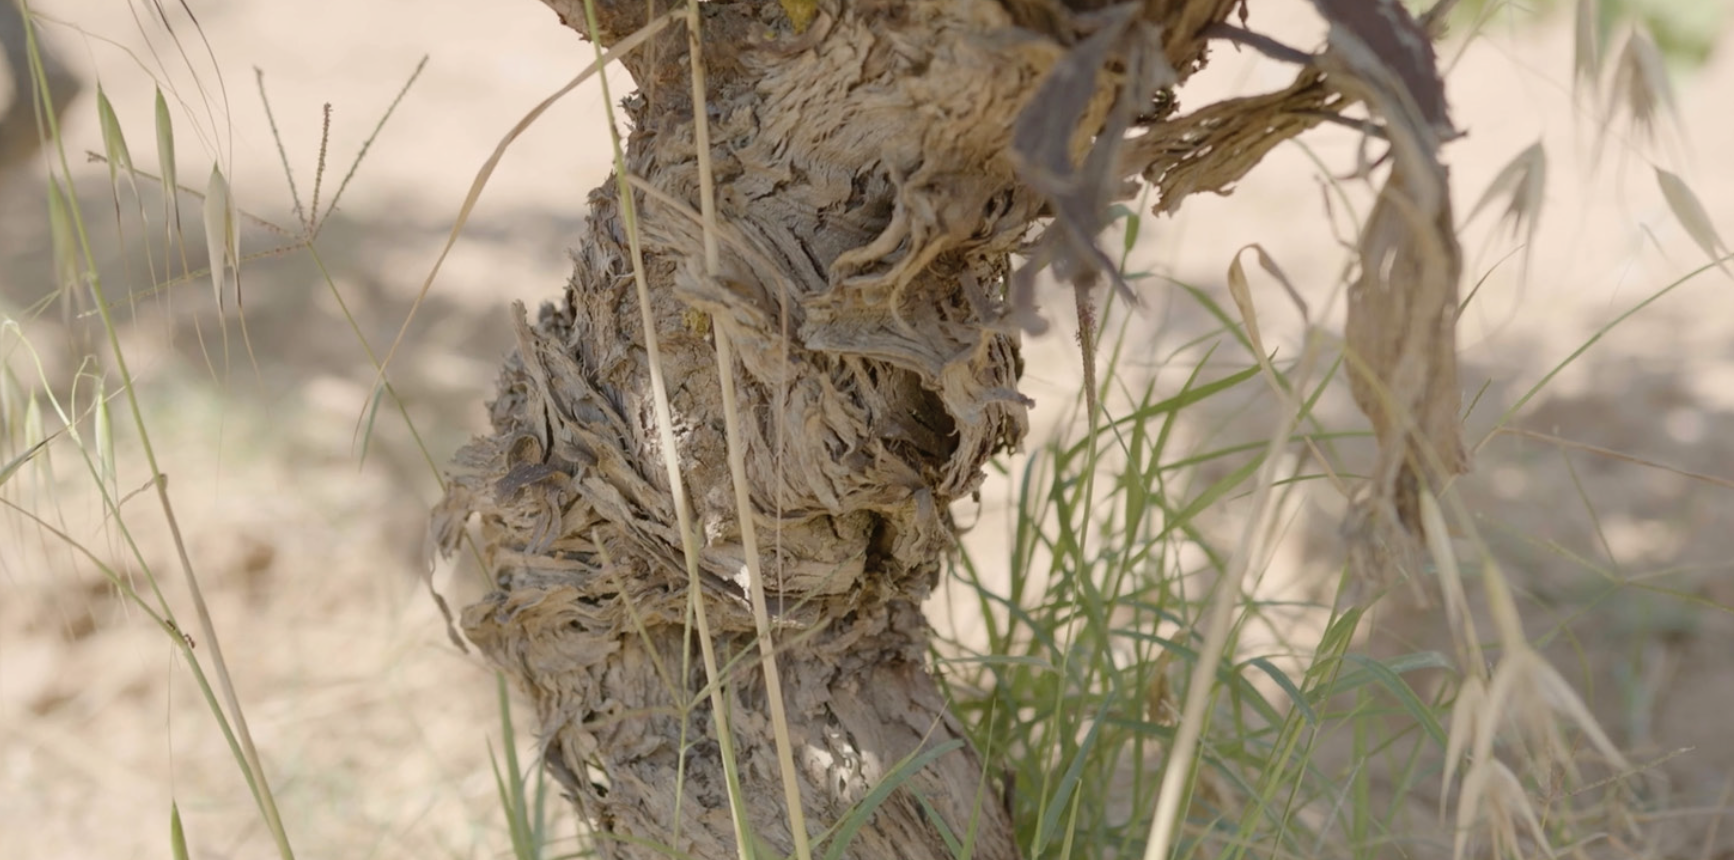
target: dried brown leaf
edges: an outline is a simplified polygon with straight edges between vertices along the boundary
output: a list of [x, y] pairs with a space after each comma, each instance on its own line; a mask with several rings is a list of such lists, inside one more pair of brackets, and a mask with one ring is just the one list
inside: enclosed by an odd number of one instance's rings
[[1237, 307], [1243, 320], [1248, 340], [1251, 344], [1257, 359], [1262, 363], [1266, 355], [1255, 309], [1252, 302], [1248, 283], [1241, 260], [1241, 252], [1237, 252], [1231, 262], [1227, 275], [1227, 285], [1230, 295]]
[[1454, 135], [1434, 53], [1422, 27], [1398, 3], [1314, 0], [1331, 24], [1328, 49], [1320, 63], [1333, 87], [1365, 103], [1382, 124], [1392, 165], [1358, 239], [1358, 272], [1350, 286], [1345, 346], [1355, 402], [1372, 423], [1380, 450], [1366, 490], [1357, 497], [1345, 527], [1350, 534], [1350, 565], [1358, 579], [1390, 581], [1394, 572], [1416, 574], [1423, 526], [1419, 508], [1422, 494], [1468, 467], [1460, 428], [1455, 331], [1461, 253], [1455, 237], [1447, 172], [1439, 159], [1439, 146]]
[[1256, 310], [1251, 297], [1250, 286], [1241, 261], [1241, 255], [1250, 250], [1256, 254], [1260, 266], [1267, 274], [1276, 279], [1297, 307], [1304, 321], [1310, 319], [1310, 314], [1306, 303], [1287, 276], [1261, 245], [1255, 243], [1246, 246], [1237, 251], [1231, 262], [1227, 277], [1229, 292], [1244, 321], [1248, 338], [1252, 345], [1257, 359], [1263, 364], [1269, 358], [1258, 326]]

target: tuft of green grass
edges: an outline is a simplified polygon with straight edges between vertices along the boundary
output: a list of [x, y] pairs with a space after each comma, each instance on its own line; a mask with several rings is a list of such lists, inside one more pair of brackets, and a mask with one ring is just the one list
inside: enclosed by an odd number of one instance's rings
[[[1533, 775], [1559, 772], [1568, 786], [1623, 785], [1635, 772], [1568, 682], [1530, 645], [1512, 587], [1493, 551], [1475, 535], [1474, 518], [1456, 493], [1424, 500], [1433, 561], [1452, 623], [1454, 653], [1424, 650], [1379, 659], [1356, 651], [1375, 624], [1366, 602], [1350, 602], [1347, 580], [1317, 582], [1304, 599], [1271, 600], [1257, 586], [1278, 535], [1276, 493], [1341, 490], [1352, 476], [1335, 447], [1365, 434], [1331, 429], [1314, 410], [1336, 377], [1315, 354], [1278, 361], [1262, 345], [1245, 275], [1236, 260], [1227, 280], [1241, 317], [1225, 312], [1205, 289], [1179, 286], [1222, 324], [1211, 337], [1243, 347], [1249, 360], [1237, 368], [1208, 347], [1198, 348], [1166, 392], [1117, 363], [1118, 343], [1101, 378], [1102, 420], [1063, 428], [1020, 462], [998, 463], [998, 476], [1012, 487], [1002, 557], [960, 551], [950, 574], [955, 599], [972, 603], [980, 626], [940, 642], [935, 655], [944, 683], [973, 741], [1006, 771], [1021, 846], [1028, 857], [1381, 857], [1417, 851], [1465, 855], [1484, 842], [1499, 856], [1520, 856], [1581, 840], [1592, 813]], [[1215, 424], [1207, 415], [1257, 393], [1255, 377], [1264, 378], [1283, 415], [1267, 443], [1181, 442], [1188, 428]], [[1449, 533], [1469, 535], [1480, 591], [1495, 624], [1496, 651], [1485, 648]], [[1720, 264], [1719, 259], [1652, 294], [1598, 332], [1516, 400], [1501, 425], [1608, 331], [1698, 274]], [[1580, 744], [1612, 776], [1598, 784], [1579, 774]], [[1280, 617], [1292, 609], [1322, 618], [1316, 639]], [[1260, 622], [1293, 633], [1261, 645], [1247, 633]], [[1426, 820], [1427, 801], [1456, 808], [1450, 827]], [[1224, 537], [1221, 509], [1238, 505], [1241, 532]], [[1260, 267], [1281, 282], [1282, 271], [1260, 250]], [[1157, 805], [1164, 783], [1175, 793], [1169, 805]]]
[[[506, 817], [513, 857], [517, 860], [542, 860], [548, 841], [549, 826], [546, 773], [538, 760], [527, 770], [521, 766], [507, 682], [503, 673], [496, 673], [498, 709], [502, 734], [501, 743], [506, 759], [503, 773], [491, 747], [490, 754], [500, 806]], [[526, 783], [533, 783], [533, 791], [526, 791]]]

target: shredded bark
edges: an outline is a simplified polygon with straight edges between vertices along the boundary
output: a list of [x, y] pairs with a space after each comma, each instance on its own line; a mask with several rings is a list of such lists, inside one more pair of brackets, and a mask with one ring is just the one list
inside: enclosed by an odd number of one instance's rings
[[[1373, 415], [1383, 445], [1446, 451], [1441, 391], [1452, 383], [1450, 322], [1435, 312], [1454, 295], [1456, 252], [1437, 159], [1438, 126], [1389, 112], [1415, 98], [1409, 73], [1380, 77], [1347, 33], [1287, 89], [1172, 115], [1172, 92], [1205, 62], [1209, 33], [1236, 9], [1235, 0], [1144, 0], [1119, 6], [1087, 0], [823, 0], [811, 21], [789, 22], [780, 0], [715, 0], [700, 6], [723, 274], [705, 273], [686, 37], [672, 27], [623, 62], [641, 90], [625, 103], [632, 130], [627, 151], [644, 257], [682, 473], [700, 532], [702, 595], [690, 595], [658, 436], [621, 201], [613, 181], [592, 193], [564, 301], [515, 316], [518, 349], [503, 368], [489, 434], [463, 448], [432, 528], [448, 553], [478, 515], [495, 591], [463, 613], [464, 633], [535, 701], [548, 767], [598, 834], [605, 856], [657, 858], [656, 843], [701, 859], [736, 855], [706, 684], [725, 686], [751, 831], [777, 853], [792, 849], [746, 592], [745, 553], [728, 473], [713, 330], [724, 326], [734, 343], [752, 505], [772, 602], [803, 805], [815, 837], [844, 818], [902, 760], [963, 738], [925, 664], [929, 632], [919, 610], [956, 538], [948, 506], [978, 488], [988, 459], [1019, 444], [1028, 429], [1016, 322], [1035, 319], [1034, 272], [1046, 264], [1081, 288], [1113, 271], [1093, 239], [1135, 175], [1157, 184], [1162, 212], [1199, 190], [1224, 193], [1273, 146], [1360, 100], [1386, 121], [1432, 130], [1404, 144], [1367, 234], [1350, 340], [1367, 369], [1356, 390], [1396, 391], [1395, 406]], [[1004, 796], [967, 744], [944, 753], [890, 795], [851, 842], [844, 857], [949, 857], [944, 835], [974, 831], [977, 858], [1018, 857]], [[666, 10], [660, 0], [596, 0], [597, 28], [585, 27], [584, 0], [546, 0], [564, 22], [607, 47]], [[692, 599], [703, 600], [719, 652], [731, 660], [723, 678], [704, 678], [688, 623]], [[1042, 218], [1051, 222], [1015, 280], [1007, 261]], [[1398, 452], [1376, 498], [1392, 500], [1403, 470], [1413, 456]], [[1372, 319], [1403, 319], [1403, 330], [1367, 334]]]
[[1433, 49], [1425, 30], [1395, 1], [1315, 0], [1330, 24], [1329, 47], [1319, 64], [1339, 89], [1365, 102], [1382, 123], [1392, 165], [1359, 238], [1359, 273], [1350, 287], [1346, 342], [1353, 399], [1372, 422], [1380, 450], [1369, 481], [1355, 500], [1347, 522], [1351, 569], [1362, 581], [1419, 575], [1421, 525], [1418, 499], [1469, 468], [1461, 437], [1461, 394], [1458, 386], [1455, 336], [1461, 256], [1454, 229], [1447, 170], [1438, 157], [1443, 143], [1454, 136]]

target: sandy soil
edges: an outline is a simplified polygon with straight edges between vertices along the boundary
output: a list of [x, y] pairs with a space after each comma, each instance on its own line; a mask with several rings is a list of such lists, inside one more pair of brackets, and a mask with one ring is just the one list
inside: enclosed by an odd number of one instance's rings
[[[432, 473], [400, 419], [382, 410], [363, 463], [355, 432], [374, 373], [311, 258], [291, 253], [251, 263], [243, 278], [257, 372], [242, 351], [232, 310], [226, 360], [208, 285], [183, 285], [129, 310], [125, 337], [178, 514], [297, 848], [303, 856], [499, 856], [507, 844], [488, 761], [501, 742], [491, 672], [453, 649], [424, 587], [423, 512], [435, 495]], [[1638, 762], [1693, 747], [1658, 768], [1676, 809], [1725, 806], [1734, 753], [1725, 716], [1734, 706], [1734, 489], [1734, 291], [1715, 273], [1687, 282], [1602, 337], [1519, 413], [1514, 425], [1620, 455], [1505, 434], [1486, 439], [1464, 490], [1488, 544], [1521, 584], [1530, 628]], [[312, 187], [323, 102], [334, 106], [325, 199], [422, 55], [432, 57], [323, 231], [319, 257], [375, 349], [391, 343], [479, 165], [526, 110], [589, 63], [591, 51], [534, 1], [195, 3], [223, 82], [185, 19], [175, 19], [206, 96], [158, 30], [145, 24], [174, 88], [181, 173], [199, 182], [219, 158], [249, 212], [292, 226], [291, 200], [251, 70], [261, 68], [302, 196]], [[1571, 98], [1569, 36], [1560, 21], [1536, 29], [1500, 28], [1462, 53], [1451, 82], [1458, 123], [1470, 132], [1450, 152], [1463, 215], [1509, 159], [1539, 138], [1551, 157], [1544, 226], [1524, 268], [1487, 212], [1466, 235], [1473, 279], [1492, 269], [1464, 321], [1465, 386], [1483, 391], [1468, 419], [1474, 441], [1573, 349], [1703, 260], [1655, 190], [1650, 159], [1687, 177], [1723, 230], [1734, 229], [1734, 129], [1724, 103], [1734, 72], [1726, 51], [1680, 85], [1684, 131], [1649, 145], [1615, 125], [1597, 155], [1597, 115]], [[86, 562], [39, 528], [0, 518], [0, 855], [29, 857], [166, 856], [169, 800], [177, 799], [199, 856], [259, 856], [270, 851], [245, 789], [184, 667]], [[479, 424], [496, 363], [507, 348], [505, 305], [554, 297], [569, 267], [564, 249], [608, 160], [601, 94], [590, 86], [566, 99], [520, 139], [499, 169], [394, 363], [393, 379], [438, 464]], [[1258, 241], [1287, 269], [1322, 325], [1339, 327], [1342, 251], [1322, 210], [1319, 170], [1299, 147], [1287, 146], [1228, 197], [1190, 201], [1176, 218], [1149, 224], [1133, 265], [1218, 292], [1234, 249]], [[69, 24], [50, 34], [66, 55], [101, 77], [140, 165], [151, 165], [152, 56], [124, 3], [33, 2]], [[52, 288], [40, 166], [0, 175], [0, 310], [15, 317]], [[6, 497], [51, 514], [104, 560], [140, 574], [92, 495], [73, 449], [58, 450], [53, 475], [12, 482]], [[1137, 325], [1142, 369], [1177, 385], [1198, 351], [1177, 349], [1212, 327], [1193, 303], [1154, 279]], [[145, 237], [134, 219], [116, 226], [103, 167], [76, 164], [75, 177], [109, 289], [146, 290]], [[1272, 570], [1272, 582], [1301, 584], [1335, 564], [1337, 499], [1319, 491]], [[1054, 333], [1030, 345], [1038, 428], [1054, 428], [1078, 382], [1063, 310]], [[142, 552], [178, 607], [187, 599], [159, 513], [142, 494], [126, 507]], [[69, 344], [93, 330], [51, 312], [24, 326], [62, 392], [77, 369]], [[1276, 86], [1285, 69], [1226, 51], [1200, 86], [1213, 92]], [[1255, 402], [1198, 418], [1190, 433], [1263, 437], [1271, 407]], [[1695, 812], [1656, 856], [1734, 856], [1727, 823], [1719, 846], [1698, 852], [1715, 814]], [[1259, 295], [1266, 333], [1290, 352], [1300, 343], [1300, 317], [1269, 284]], [[69, 153], [102, 148], [89, 92], [68, 121]], [[1354, 139], [1326, 132], [1307, 140], [1334, 171], [1354, 165]], [[1413, 635], [1372, 649], [1443, 647], [1420, 614], [1392, 626]], [[147, 476], [130, 433], [123, 433], [118, 486], [128, 493]], [[435, 581], [459, 603], [477, 587], [474, 571], [440, 568]], [[1269, 13], [1305, 43], [1293, 2]], [[263, 252], [282, 240], [249, 228], [244, 247]], [[1342, 395], [1325, 407], [1345, 427], [1355, 422]], [[29, 382], [38, 371], [16, 351], [8, 366]]]

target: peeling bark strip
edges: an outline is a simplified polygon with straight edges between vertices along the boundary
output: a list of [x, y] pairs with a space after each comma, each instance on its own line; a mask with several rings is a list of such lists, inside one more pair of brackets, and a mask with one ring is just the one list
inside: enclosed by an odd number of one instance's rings
[[1455, 235], [1447, 171], [1439, 159], [1440, 146], [1454, 135], [1432, 45], [1423, 29], [1396, 0], [1314, 0], [1330, 24], [1328, 48], [1320, 64], [1337, 87], [1363, 100], [1382, 121], [1393, 164], [1359, 238], [1359, 273], [1350, 287], [1346, 339], [1353, 399], [1372, 422], [1380, 449], [1369, 483], [1352, 506], [1347, 523], [1351, 569], [1360, 579], [1391, 578], [1393, 567], [1410, 576], [1419, 575], [1420, 498], [1469, 468], [1461, 437], [1461, 393], [1458, 386], [1455, 339], [1461, 254]]
[[[490, 409], [494, 433], [465, 447], [433, 528], [448, 553], [478, 513], [495, 591], [463, 614], [465, 633], [535, 700], [548, 764], [612, 857], [662, 857], [655, 844], [701, 859], [737, 855], [707, 685], [724, 688], [751, 832], [770, 851], [786, 855], [792, 846], [771, 733], [728, 470], [712, 326], [725, 326], [735, 345], [750, 489], [774, 610], [801, 797], [820, 852], [842, 837], [835, 830], [900, 763], [931, 755], [853, 834], [844, 857], [950, 857], [946, 839], [971, 839], [975, 858], [1018, 857], [1008, 812], [925, 667], [929, 631], [919, 609], [955, 540], [948, 505], [978, 487], [987, 459], [1018, 444], [1028, 429], [1013, 311], [1032, 312], [1034, 297], [1007, 298], [1008, 262], [1038, 218], [1058, 215], [1056, 237], [1035, 258], [1080, 281], [1102, 272], [1092, 236], [1132, 175], [1158, 184], [1164, 211], [1198, 190], [1224, 191], [1273, 146], [1362, 98], [1389, 120], [1381, 87], [1347, 89], [1359, 66], [1306, 67], [1292, 88], [1172, 117], [1172, 98], [1150, 113], [1158, 88], [1180, 84], [1204, 63], [1207, 30], [1226, 21], [1236, 0], [1146, 0], [1113, 8], [1099, 0], [820, 0], [815, 18], [797, 27], [784, 14], [812, 2], [713, 0], [701, 6], [723, 275], [705, 275], [686, 35], [671, 27], [622, 61], [641, 89], [625, 103], [632, 125], [625, 165], [648, 190], [634, 198], [681, 466], [701, 533], [702, 595], [690, 595], [658, 440], [621, 203], [613, 182], [593, 192], [564, 303], [516, 313], [517, 344]], [[660, 0], [596, 0], [597, 28], [589, 33], [582, 0], [546, 0], [568, 25], [609, 47], [667, 9]], [[705, 678], [688, 625], [692, 599], [703, 600], [726, 670]], [[1137, 112], [1143, 134], [1124, 137]]]

